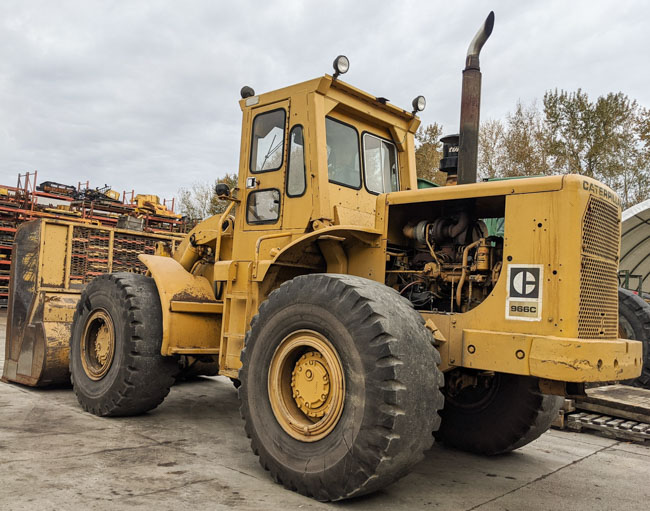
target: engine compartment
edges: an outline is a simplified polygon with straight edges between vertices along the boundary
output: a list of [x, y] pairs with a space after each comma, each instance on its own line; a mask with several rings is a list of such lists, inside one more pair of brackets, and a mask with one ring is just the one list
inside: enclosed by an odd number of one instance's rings
[[411, 301], [417, 310], [432, 312], [467, 312], [481, 303], [490, 293], [498, 281], [502, 269], [504, 238], [503, 233], [495, 228], [503, 218], [503, 197], [494, 197], [483, 199], [467, 199], [424, 204], [420, 205], [419, 214], [411, 207], [396, 211], [396, 220], [392, 214], [387, 251], [386, 283]]

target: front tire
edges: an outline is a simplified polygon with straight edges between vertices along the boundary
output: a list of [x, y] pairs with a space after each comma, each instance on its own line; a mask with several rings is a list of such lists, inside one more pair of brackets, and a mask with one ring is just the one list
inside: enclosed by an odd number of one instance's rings
[[100, 276], [91, 281], [83, 291], [75, 312], [70, 343], [70, 371], [74, 391], [83, 409], [98, 416], [127, 416], [141, 414], [158, 406], [168, 394], [178, 371], [178, 361], [172, 357], [163, 357], [160, 352], [162, 339], [162, 316], [159, 296], [153, 279], [138, 274], [126, 273], [114, 273]]
[[437, 366], [441, 360], [419, 313], [393, 290], [379, 283], [347, 275], [316, 274], [301, 276], [285, 283], [262, 304], [247, 336], [239, 374], [241, 410], [253, 451], [259, 456], [261, 465], [286, 487], [322, 501], [337, 500], [365, 494], [384, 487], [406, 474], [432, 444], [431, 432], [439, 426], [438, 411], [444, 402], [440, 389], [443, 378]]
[[441, 412], [442, 423], [436, 437], [446, 444], [459, 449], [480, 454], [493, 455], [511, 451], [530, 443], [548, 430], [563, 404], [563, 397], [540, 394], [537, 378], [500, 373], [477, 377], [475, 385], [468, 385], [452, 393], [450, 383], [453, 378], [462, 377], [462, 369], [447, 374], [447, 379], [445, 409]]

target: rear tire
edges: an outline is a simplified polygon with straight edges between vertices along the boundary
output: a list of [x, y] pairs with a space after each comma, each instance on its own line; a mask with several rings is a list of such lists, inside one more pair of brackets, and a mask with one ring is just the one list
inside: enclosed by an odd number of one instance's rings
[[[421, 318], [408, 301], [383, 284], [348, 275], [315, 274], [296, 277], [274, 291], [260, 307], [247, 336], [239, 374], [241, 411], [253, 451], [275, 480], [290, 489], [322, 501], [338, 500], [366, 494], [386, 486], [409, 472], [433, 442], [431, 431], [439, 426], [438, 410], [442, 407], [443, 397], [439, 389], [444, 379], [438, 368], [440, 356], [431, 343], [432, 338]], [[310, 390], [299, 378], [312, 376], [310, 367], [327, 384], [323, 392], [316, 392], [306, 408], [301, 398]], [[316, 414], [319, 409], [324, 413], [309, 419], [309, 413]]]
[[95, 278], [83, 291], [74, 316], [70, 346], [70, 369], [73, 388], [79, 402], [84, 410], [99, 416], [125, 416], [141, 414], [158, 406], [168, 394], [178, 371], [178, 363], [174, 357], [163, 357], [160, 352], [162, 339], [162, 316], [159, 296], [153, 279], [138, 274], [126, 273], [112, 273]]
[[563, 403], [563, 397], [540, 394], [538, 386], [538, 380], [534, 378], [501, 373], [496, 373], [487, 387], [468, 387], [451, 396], [446, 393], [445, 409], [441, 412], [442, 423], [436, 437], [446, 444], [459, 449], [480, 454], [493, 455], [508, 452], [530, 443], [548, 430], [552, 422], [556, 418]]
[[623, 381], [622, 383], [639, 387], [650, 389], [650, 305], [636, 294], [626, 289], [619, 288], [618, 292], [619, 300], [619, 336], [623, 338], [637, 340], [643, 342], [643, 366], [641, 375], [637, 379]]

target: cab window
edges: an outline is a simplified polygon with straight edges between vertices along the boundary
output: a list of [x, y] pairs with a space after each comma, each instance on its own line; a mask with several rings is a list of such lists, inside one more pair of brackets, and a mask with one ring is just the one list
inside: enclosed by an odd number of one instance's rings
[[257, 115], [253, 121], [251, 150], [250, 161], [250, 168], [251, 172], [263, 172], [276, 170], [282, 167], [284, 150], [284, 145], [285, 123], [286, 115], [284, 109], [278, 109]]
[[292, 128], [289, 137], [290, 143], [288, 160], [287, 183], [287, 195], [291, 197], [301, 196], [305, 192], [306, 182], [304, 152], [303, 127], [299, 125]]
[[361, 185], [360, 162], [358, 134], [355, 128], [326, 116], [326, 131], [327, 153], [328, 171], [329, 181], [335, 183], [354, 188], [359, 189]]
[[248, 196], [247, 203], [247, 210], [246, 219], [249, 224], [259, 224], [274, 223], [279, 219], [280, 205], [280, 192], [276, 189], [269, 189], [251, 192]]
[[369, 191], [375, 193], [382, 193], [400, 190], [399, 189], [396, 149], [393, 143], [367, 133], [363, 137], [364, 167], [365, 183]]

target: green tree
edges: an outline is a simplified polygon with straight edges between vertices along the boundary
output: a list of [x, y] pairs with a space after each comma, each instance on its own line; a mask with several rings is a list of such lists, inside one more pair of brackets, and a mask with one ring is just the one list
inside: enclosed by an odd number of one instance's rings
[[598, 179], [616, 191], [621, 198], [625, 208], [650, 197], [650, 112], [622, 93], [610, 93], [593, 101], [581, 90], [568, 92], [556, 89], [545, 93], [541, 112], [535, 102], [527, 106], [518, 102], [513, 113], [507, 114], [505, 121], [486, 121], [481, 127], [479, 139], [479, 172], [482, 177], [503, 177], [525, 175], [541, 175], [577, 173]]
[[638, 134], [640, 141], [643, 145], [646, 152], [650, 152], [650, 109], [641, 109], [638, 116], [637, 121], [636, 130]]
[[586, 93], [579, 89], [575, 93], [555, 89], [544, 94], [544, 112], [547, 131], [547, 148], [554, 170], [563, 173], [577, 173], [598, 179], [616, 191], [621, 198], [625, 208], [649, 197], [650, 169], [648, 165], [648, 138], [647, 111], [639, 107], [636, 101], [621, 92], [608, 94], [591, 101]]
[[519, 100], [513, 113], [506, 116], [507, 128], [504, 132], [503, 149], [505, 153], [504, 162], [504, 176], [521, 176], [544, 175], [552, 173], [550, 166], [546, 141], [546, 129], [540, 112], [535, 103], [525, 107]]

